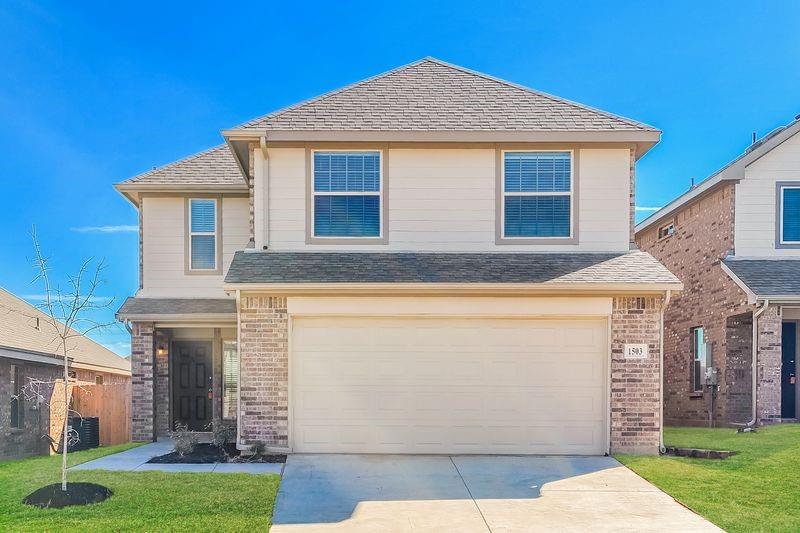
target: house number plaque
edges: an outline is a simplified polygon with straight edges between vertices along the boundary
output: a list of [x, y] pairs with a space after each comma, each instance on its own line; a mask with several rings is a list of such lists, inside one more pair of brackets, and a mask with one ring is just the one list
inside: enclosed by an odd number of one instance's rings
[[626, 359], [644, 359], [649, 357], [649, 350], [647, 344], [625, 344], [624, 349], [625, 347], [624, 355]]

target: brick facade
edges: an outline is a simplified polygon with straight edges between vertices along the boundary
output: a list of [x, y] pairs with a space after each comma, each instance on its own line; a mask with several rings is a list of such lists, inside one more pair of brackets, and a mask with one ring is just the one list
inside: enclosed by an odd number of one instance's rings
[[131, 356], [132, 386], [132, 438], [133, 442], [151, 441], [155, 439], [154, 424], [154, 360], [155, 334], [154, 323], [133, 323], [131, 340], [132, 344]]
[[777, 306], [770, 306], [758, 317], [758, 343], [759, 349], [757, 369], [757, 374], [759, 383], [757, 397], [757, 407], [759, 419], [762, 423], [769, 423], [780, 422], [781, 416], [781, 377], [782, 355], [781, 351], [782, 343], [782, 319]]
[[286, 297], [242, 295], [240, 302], [240, 400], [239, 443], [245, 445], [261, 442], [269, 446], [281, 448], [288, 446], [288, 318]]
[[[751, 343], [752, 330], [745, 331], [747, 321], [753, 307], [747, 304], [747, 296], [721, 268], [721, 260], [734, 251], [733, 235], [735, 198], [735, 183], [720, 186], [685, 206], [671, 219], [667, 219], [639, 234], [636, 239], [639, 247], [660, 261], [684, 283], [684, 290], [673, 296], [664, 318], [665, 333], [664, 350], [664, 419], [668, 425], [708, 425], [712, 399], [709, 389], [699, 392], [693, 391], [691, 382], [692, 328], [703, 326], [706, 341], [711, 343], [713, 364], [719, 371], [719, 391], [714, 399], [713, 420], [719, 425], [748, 421], [750, 417], [750, 369], [751, 353], [747, 352]], [[674, 220], [675, 232], [670, 236], [658, 239], [658, 228]], [[729, 350], [728, 341], [732, 339], [733, 343]]]
[[[614, 298], [611, 324], [611, 453], [657, 453], [660, 442], [660, 328], [661, 298], [629, 298]], [[644, 359], [625, 359], [623, 345], [628, 344], [646, 344], [648, 348], [648, 357]]]
[[[659, 386], [660, 298], [615, 298], [612, 319], [612, 362], [611, 433], [612, 451], [632, 453], [657, 453], [660, 434]], [[240, 409], [239, 442], [244, 446], [259, 441], [269, 446], [288, 447], [288, 317], [285, 297], [242, 295], [240, 302]], [[625, 343], [648, 344], [650, 356], [644, 360], [625, 359], [623, 352]]]

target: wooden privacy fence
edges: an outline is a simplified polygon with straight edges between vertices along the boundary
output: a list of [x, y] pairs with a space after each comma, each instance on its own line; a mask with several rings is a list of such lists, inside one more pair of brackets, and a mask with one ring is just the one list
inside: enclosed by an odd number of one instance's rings
[[131, 389], [130, 383], [118, 384], [86, 385], [73, 388], [72, 397], [72, 408], [83, 417], [99, 417], [100, 446], [106, 446], [131, 442]]

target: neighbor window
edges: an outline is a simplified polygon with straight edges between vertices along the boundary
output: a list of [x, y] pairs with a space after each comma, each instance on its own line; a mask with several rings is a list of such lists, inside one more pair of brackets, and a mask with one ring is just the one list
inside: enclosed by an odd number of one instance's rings
[[573, 189], [571, 152], [504, 152], [502, 189], [503, 193], [503, 238], [521, 238], [530, 237], [539, 238], [572, 237], [572, 199]]
[[674, 227], [674, 222], [670, 222], [670, 223], [663, 226], [659, 228], [658, 233], [658, 239], [661, 239], [670, 236], [674, 233], [675, 228]]
[[782, 186], [780, 189], [780, 244], [800, 244], [800, 185], [796, 186]]
[[698, 392], [703, 390], [707, 365], [707, 358], [704, 327], [696, 327], [691, 330], [692, 351], [691, 358], [691, 379], [692, 391]]
[[96, 375], [95, 378], [95, 384], [98, 385], [103, 385], [104, 383], [104, 376], [100, 375]]
[[10, 427], [15, 428], [22, 428], [22, 412], [23, 404], [21, 378], [18, 365], [10, 365], [10, 389], [12, 394], [10, 404]]
[[313, 157], [313, 237], [347, 237], [360, 238], [381, 236], [381, 155], [380, 151], [348, 152], [315, 151]]
[[237, 417], [237, 398], [239, 371], [239, 364], [237, 342], [229, 340], [224, 340], [222, 353], [223, 357], [223, 372], [222, 417], [226, 419], [233, 419]]
[[217, 201], [213, 199], [190, 199], [190, 270], [217, 270], [217, 247], [216, 223], [217, 219]]

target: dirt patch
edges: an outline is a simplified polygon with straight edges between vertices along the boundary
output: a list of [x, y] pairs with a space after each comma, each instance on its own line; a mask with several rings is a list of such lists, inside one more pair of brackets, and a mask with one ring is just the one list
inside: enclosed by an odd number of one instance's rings
[[104, 501], [114, 493], [111, 490], [104, 486], [92, 483], [67, 483], [67, 491], [62, 491], [60, 482], [40, 488], [23, 499], [23, 503], [42, 508], [54, 508], [58, 509], [69, 506], [94, 504]]
[[240, 455], [240, 451], [236, 449], [235, 444], [227, 444], [223, 449], [212, 444], [204, 443], [197, 445], [192, 453], [181, 456], [176, 452], [172, 452], [151, 458], [147, 463], [170, 464], [193, 464], [232, 463], [284, 463], [286, 460], [286, 455], [277, 454], [271, 455], [245, 456]]

